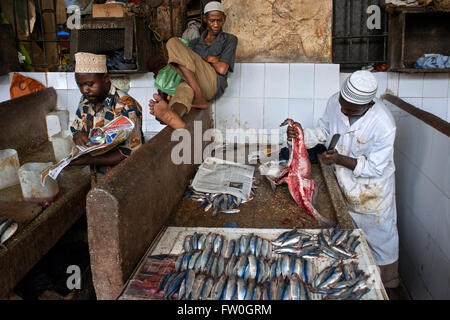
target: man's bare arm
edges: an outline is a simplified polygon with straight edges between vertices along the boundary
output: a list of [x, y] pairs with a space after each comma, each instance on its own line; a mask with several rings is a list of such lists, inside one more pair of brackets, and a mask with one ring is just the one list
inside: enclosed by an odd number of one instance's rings
[[211, 64], [218, 74], [224, 75], [227, 73], [229, 66], [229, 64], [224, 62], [220, 62], [218, 56], [206, 56], [208, 57], [204, 58], [205, 61]]

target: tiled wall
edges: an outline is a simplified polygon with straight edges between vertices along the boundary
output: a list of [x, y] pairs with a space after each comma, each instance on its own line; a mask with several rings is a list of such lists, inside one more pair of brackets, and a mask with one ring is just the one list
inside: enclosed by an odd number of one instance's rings
[[[379, 92], [383, 92], [387, 90], [387, 92], [401, 98], [405, 101], [423, 110], [433, 114], [450, 123], [450, 92], [449, 73], [413, 73], [411, 74], [403, 73], [383, 72], [374, 74], [377, 78], [379, 85]], [[341, 80], [346, 74], [341, 74]]]
[[450, 161], [450, 139], [446, 136], [425, 123], [386, 101], [390, 107], [397, 123], [397, 133], [395, 145], [396, 183], [398, 218], [398, 225], [400, 240], [400, 269], [401, 275], [414, 299], [450, 299]]
[[[342, 82], [349, 74], [339, 72], [339, 65], [331, 64], [292, 64], [262, 63], [236, 63], [234, 72], [229, 76], [229, 85], [223, 97], [213, 103], [212, 110], [217, 129], [224, 131], [226, 129], [279, 129], [279, 124], [289, 116], [301, 122], [305, 126], [314, 125], [324, 112], [327, 100], [332, 94], [338, 91]], [[378, 96], [386, 92], [396, 95], [419, 108], [432, 113], [450, 122], [450, 86], [448, 73], [432, 74], [411, 74], [382, 72], [374, 73], [379, 83]], [[57, 90], [59, 108], [70, 112], [72, 120], [79, 100], [80, 94], [75, 82], [73, 73], [22, 73], [40, 81], [47, 86], [52, 86]], [[130, 75], [130, 93], [144, 108], [143, 131], [160, 131], [163, 127], [148, 112], [148, 101], [155, 91], [153, 73]], [[0, 76], [0, 101], [8, 100], [11, 74], [7, 76]]]

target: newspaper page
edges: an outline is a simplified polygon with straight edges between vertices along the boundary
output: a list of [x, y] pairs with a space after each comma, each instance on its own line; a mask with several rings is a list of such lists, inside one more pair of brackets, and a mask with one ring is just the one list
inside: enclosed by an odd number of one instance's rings
[[216, 193], [226, 193], [247, 200], [249, 199], [253, 181], [254, 167], [220, 159], [213, 157], [207, 157], [199, 168], [192, 183], [192, 187], [197, 191], [201, 192]]
[[109, 151], [127, 139], [134, 128], [134, 123], [128, 118], [124, 116], [120, 116], [110, 122], [102, 128], [96, 128], [95, 134], [90, 136], [91, 145], [85, 147], [83, 146], [77, 146], [73, 147], [71, 154], [57, 163], [47, 168], [41, 172], [41, 184], [45, 185], [45, 179], [49, 177], [55, 180], [63, 169], [70, 164], [71, 161], [76, 159], [85, 154], [90, 154], [93, 156], [101, 155]]

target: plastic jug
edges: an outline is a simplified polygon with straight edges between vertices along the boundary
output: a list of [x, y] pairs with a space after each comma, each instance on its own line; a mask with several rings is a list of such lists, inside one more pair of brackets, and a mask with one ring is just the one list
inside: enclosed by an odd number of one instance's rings
[[58, 162], [63, 159], [67, 157], [71, 152], [74, 145], [72, 135], [69, 131], [61, 132], [52, 136], [50, 140], [51, 140], [53, 147], [55, 159]]
[[45, 183], [42, 187], [41, 180], [41, 172], [48, 167], [52, 165], [51, 161], [50, 163], [27, 163], [23, 165], [19, 168], [19, 175], [22, 192], [23, 197], [25, 201], [36, 202], [42, 202], [46, 201], [50, 202], [54, 200], [59, 192], [58, 183], [54, 180], [50, 178], [45, 179]]
[[0, 190], [15, 185], [19, 183], [18, 170], [20, 166], [17, 151], [13, 149], [6, 149], [4, 150], [0, 150]]

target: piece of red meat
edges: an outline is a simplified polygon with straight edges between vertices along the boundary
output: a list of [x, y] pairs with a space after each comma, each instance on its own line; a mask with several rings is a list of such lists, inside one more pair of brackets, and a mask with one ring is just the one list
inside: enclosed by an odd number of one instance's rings
[[271, 184], [274, 191], [277, 184], [287, 183], [290, 192], [296, 203], [306, 211], [310, 215], [318, 221], [320, 225], [330, 226], [333, 223], [328, 219], [319, 214], [319, 213], [313, 206], [311, 202], [314, 190], [314, 181], [309, 178], [311, 167], [306, 147], [304, 141], [302, 129], [294, 125], [294, 121], [290, 119], [286, 119], [280, 126], [288, 125], [292, 127], [296, 130], [298, 137], [292, 140], [292, 146], [290, 152], [290, 159], [280, 176], [275, 179], [266, 176]]

